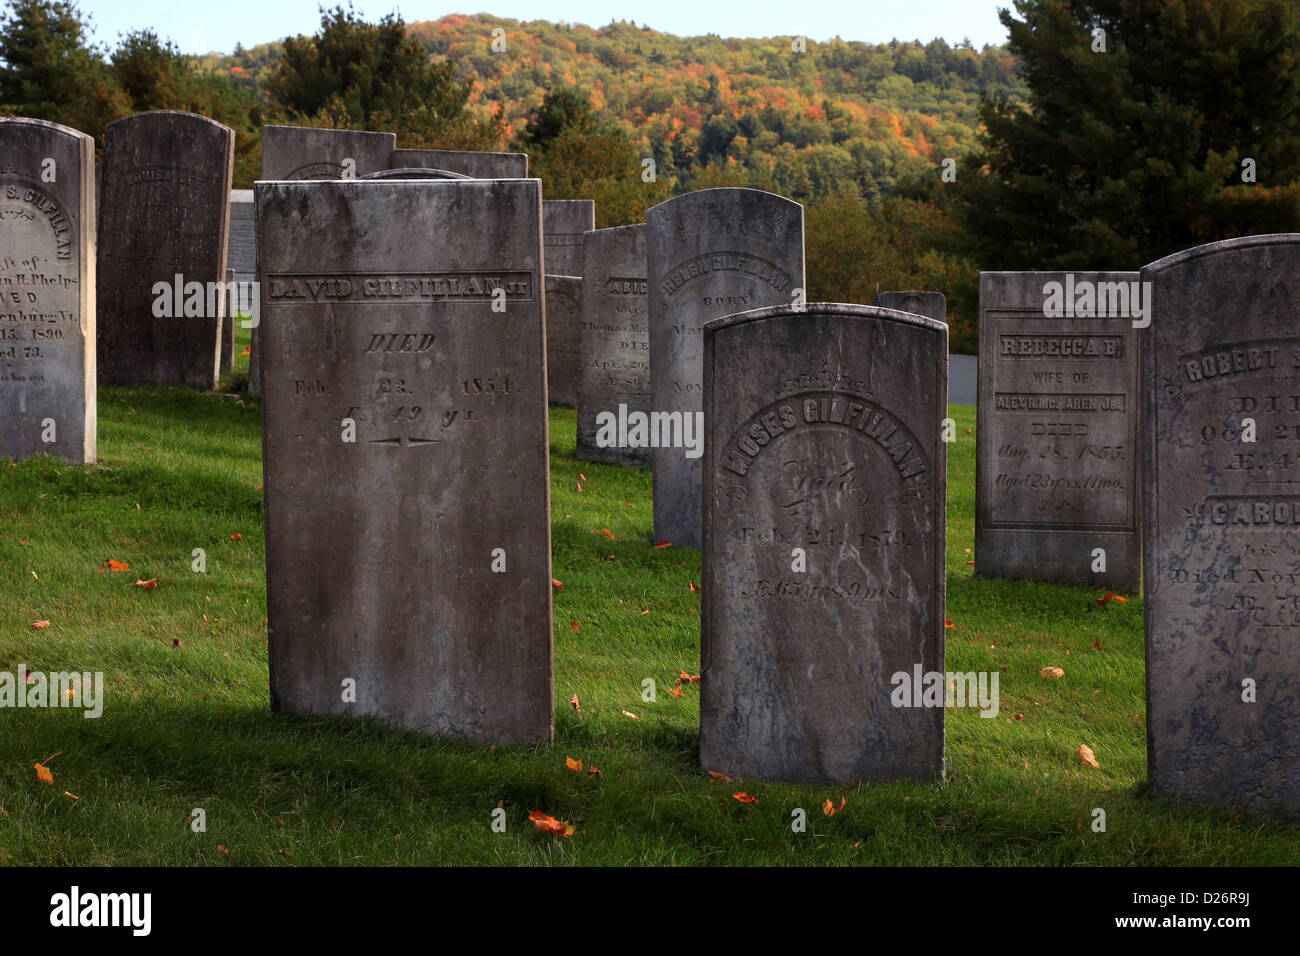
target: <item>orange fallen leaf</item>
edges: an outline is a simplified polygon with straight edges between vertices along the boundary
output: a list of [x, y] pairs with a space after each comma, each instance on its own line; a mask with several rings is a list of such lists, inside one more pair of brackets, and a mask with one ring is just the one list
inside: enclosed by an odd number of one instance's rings
[[974, 566], [975, 565], [975, 561], [968, 561], [967, 560], [966, 565], [970, 566]]
[[1063, 669], [1057, 666], [1048, 666], [1040, 669], [1040, 677], [1048, 679], [1057, 679], [1063, 677], [1065, 673]]
[[580, 631], [582, 629], [582, 625], [575, 621], [571, 621], [571, 627], [575, 633]]
[[676, 698], [680, 698], [682, 694], [682, 688], [680, 684], [671, 688], [670, 692], [672, 696]]
[[1120, 595], [1113, 595], [1113, 600], [1119, 603], [1124, 604], [1128, 603], [1128, 599]]
[[576, 760], [566, 756], [566, 765], [569, 770], [581, 773], [583, 769], [583, 764], [581, 760]]
[[557, 592], [563, 589], [563, 582], [559, 581], [558, 579], [552, 578], [552, 584]]
[[539, 811], [529, 811], [529, 818], [539, 830], [561, 836], [570, 837], [576, 831], [571, 824], [557, 819]]
[[251, 349], [249, 346], [245, 346], [242, 351], [242, 356], [247, 357], [251, 355]]
[[690, 683], [699, 685], [701, 679], [700, 675], [690, 675], [682, 669], [679, 678], [679, 684], [683, 684]]
[[692, 580], [688, 582], [689, 588], [692, 593], [697, 593], [700, 591], [700, 587]]
[[742, 791], [743, 792], [733, 793], [733, 798], [740, 802], [750, 804], [756, 804], [760, 801], [758, 799]]
[[646, 616], [651, 612], [648, 610], [644, 610], [641, 612], [641, 616]]
[[50, 620], [36, 620], [38, 621], [33, 621], [31, 625], [32, 629], [41, 630], [46, 629], [50, 627]]
[[824, 816], [831, 817], [843, 809], [846, 804], [846, 800], [843, 794], [841, 794], [841, 800], [838, 806], [835, 806], [832, 800], [828, 798], [825, 802], [823, 808]]
[[1081, 744], [1078, 749], [1077, 754], [1079, 761], [1081, 765], [1087, 765], [1100, 770], [1100, 766], [1093, 751], [1086, 745]]
[[60, 751], [49, 757], [47, 757], [45, 761], [36, 763], [34, 767], [39, 782], [52, 786], [54, 781], [53, 776], [47, 765], [47, 764], [62, 753]]
[[20, 540], [20, 544], [24, 546], [30, 546], [30, 542], [28, 538], [24, 538]]
[[597, 778], [603, 778], [603, 774], [593, 765], [588, 768], [587, 772], [588, 776], [591, 776]]
[[179, 648], [182, 646], [179, 638], [173, 638], [173, 648]]
[[146, 581], [137, 578], [136, 586], [140, 587], [145, 590], [152, 590], [158, 587], [158, 580], [156, 577]]
[[716, 771], [707, 771], [707, 773], [714, 781], [723, 782], [732, 782], [732, 778], [726, 775]]
[[1107, 590], [1102, 596], [1096, 600], [1097, 605], [1101, 607], [1106, 607], [1107, 603], [1114, 599], [1114, 595], [1112, 591]]
[[660, 549], [669, 548], [672, 546], [671, 542], [666, 540], [656, 543], [654, 546], [655, 549]]
[[229, 850], [223, 845], [218, 845], [217, 847], [218, 851], [224, 854], [229, 855]]
[[956, 626], [951, 619], [945, 619], [945, 628], [953, 628]]
[[77, 796], [67, 791], [63, 791], [63, 795], [70, 798], [75, 801], [79, 802], [80, 798]]
[[238, 541], [242, 541], [242, 534], [238, 533], [232, 533], [230, 536], [232, 540]]
[[578, 696], [576, 693], [571, 696], [570, 704], [574, 711], [581, 717], [581, 710]]
[[607, 528], [600, 529], [600, 533], [606, 536], [610, 540], [614, 539], [614, 534]]
[[115, 559], [109, 559], [101, 565], [98, 571], [101, 573], [107, 569], [116, 572], [123, 572], [129, 570], [129, 565], [123, 562], [118, 561]]
[[621, 713], [625, 716], [635, 721], [640, 721], [641, 718], [634, 714], [626, 710], [622, 710]]
[[584, 482], [587, 481], [585, 474], [579, 472], [578, 475], [579, 480]]
[[583, 492], [582, 484], [575, 482], [576, 490], [578, 494]]

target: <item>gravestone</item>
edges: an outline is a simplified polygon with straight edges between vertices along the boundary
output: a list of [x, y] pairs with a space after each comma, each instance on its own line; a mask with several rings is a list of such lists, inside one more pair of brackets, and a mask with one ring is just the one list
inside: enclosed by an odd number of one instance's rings
[[441, 169], [412, 167], [404, 167], [378, 171], [359, 178], [370, 180], [387, 180], [391, 179], [404, 180], [461, 180], [473, 178], [463, 174]]
[[[553, 707], [547, 407], [545, 399], [540, 182], [520, 179], [481, 181], [264, 182], [256, 184], [262, 281], [261, 367], [266, 503], [269, 642], [273, 708], [280, 711], [380, 715], [403, 727], [485, 743], [550, 741]], [[340, 696], [346, 681], [354, 681], [355, 701]]]
[[162, 110], [132, 115], [109, 124], [105, 130], [102, 210], [99, 214], [97, 285], [99, 383], [118, 385], [148, 383], [213, 389], [217, 383], [221, 326], [221, 291], [225, 281], [234, 144], [233, 130], [205, 117], [180, 111]]
[[[654, 537], [681, 546], [700, 547], [700, 505], [702, 473], [698, 440], [702, 438], [702, 331], [705, 321], [739, 312], [790, 303], [804, 288], [803, 206], [775, 194], [747, 188], [717, 188], [687, 193], [656, 205], [647, 211], [647, 264], [652, 411], [666, 415], [651, 436], [654, 491]], [[680, 434], [663, 434], [679, 426]]]
[[355, 179], [390, 167], [390, 159], [396, 146], [396, 135], [392, 133], [268, 125], [263, 127], [262, 146], [262, 180], [324, 180]]
[[1198, 802], [1234, 804], [1261, 811], [1300, 814], [1300, 448], [1300, 234], [1254, 236], [1199, 246], [1147, 265], [1140, 274], [1153, 296], [1150, 327], [1139, 332], [1143, 367], [1145, 501], [1144, 570], [1149, 777], [1154, 792]]
[[576, 403], [577, 380], [580, 372], [579, 340], [582, 309], [582, 280], [580, 276], [558, 275], [547, 275], [545, 279], [546, 299], [546, 333], [548, 397], [550, 403], [572, 408]]
[[93, 463], [96, 459], [96, 428], [94, 138], [67, 127], [36, 119], [0, 117], [0, 410], [0, 458], [18, 459], [49, 454], [74, 462]]
[[902, 311], [926, 316], [946, 323], [946, 295], [936, 292], [914, 291], [904, 291], [900, 292], [879, 292], [879, 306], [893, 310]]
[[650, 465], [648, 434], [636, 435], [638, 424], [647, 433], [650, 398], [648, 308], [645, 224], [637, 224], [590, 231], [584, 235], [582, 277], [582, 315], [579, 354], [580, 366], [577, 394], [577, 458], [640, 467]]
[[853, 780], [942, 780], [944, 768], [943, 698], [895, 700], [897, 689], [926, 675], [941, 696], [944, 687], [946, 450], [940, 424], [946, 414], [947, 326], [929, 318], [860, 305], [809, 304], [805, 312], [782, 306], [714, 319], [704, 327], [705, 455], [700, 747], [702, 767], [734, 777], [842, 786]]
[[1140, 586], [1137, 330], [1133, 326], [1136, 306], [1143, 302], [1135, 272], [983, 272], [980, 279], [975, 568], [981, 576], [1071, 584], [1133, 592]]
[[580, 276], [582, 267], [583, 239], [585, 233], [594, 229], [594, 200], [543, 200], [543, 227], [546, 268], [549, 274]]
[[232, 369], [235, 355], [235, 313], [237, 309], [237, 273], [232, 269], [227, 269], [225, 277], [227, 292], [222, 298], [221, 349], [221, 371], [228, 371]]
[[393, 168], [412, 167], [441, 169], [456, 172], [475, 179], [523, 178], [528, 175], [528, 154], [456, 150], [418, 149], [397, 149], [392, 152], [390, 164]]
[[250, 282], [255, 280], [256, 266], [256, 235], [254, 213], [253, 190], [232, 190], [230, 198], [230, 223], [227, 250], [227, 267], [235, 271], [239, 282]]

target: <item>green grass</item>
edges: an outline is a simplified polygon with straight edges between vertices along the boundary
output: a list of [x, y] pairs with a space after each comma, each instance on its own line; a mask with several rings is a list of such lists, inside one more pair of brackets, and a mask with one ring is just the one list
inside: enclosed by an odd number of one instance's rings
[[[751, 782], [713, 783], [697, 765], [698, 687], [670, 697], [680, 671], [697, 673], [700, 563], [696, 550], [652, 548], [649, 473], [574, 460], [574, 413], [551, 411], [554, 575], [565, 584], [555, 599], [557, 733], [552, 749], [478, 748], [390, 729], [377, 722], [274, 715], [268, 709], [261, 470], [257, 405], [245, 400], [165, 389], [100, 389], [100, 463], [84, 469], [41, 459], [0, 466], [0, 670], [104, 671], [107, 701], [103, 718], [87, 721], [75, 710], [0, 710], [0, 864], [733, 864], [1297, 864], [1300, 860], [1298, 826], [1225, 810], [1187, 807], [1146, 795], [1141, 598], [1099, 609], [1086, 589], [973, 578], [974, 410], [952, 406], [959, 432], [949, 462], [948, 669], [1000, 670], [1001, 712], [995, 720], [959, 708], [947, 712], [947, 783], [867, 785], [847, 789], [845, 810], [828, 819], [819, 808], [835, 791]], [[574, 823], [572, 840], [541, 833], [526, 818], [533, 809]], [[53, 787], [38, 783], [33, 765], [55, 752]], [[1079, 767], [1075, 754], [1081, 742], [1095, 750], [1102, 769]], [[600, 768], [600, 780], [565, 769], [566, 755]], [[808, 832], [791, 832], [793, 809], [807, 810]], [[1092, 833], [1093, 808], [1107, 811], [1107, 832]], [[1047, 664], [1064, 667], [1065, 678], [1049, 682], [1038, 675]], [[206, 550], [207, 573], [190, 571], [195, 548]], [[188, 826], [194, 807], [206, 811], [206, 833]], [[129, 572], [96, 571], [110, 557], [130, 564]], [[659, 685], [656, 703], [640, 699], [646, 677]], [[507, 831], [492, 832], [492, 810], [505, 809]], [[730, 795], [743, 788], [761, 802], [745, 806]], [[147, 592], [134, 582], [155, 577], [160, 586]]]

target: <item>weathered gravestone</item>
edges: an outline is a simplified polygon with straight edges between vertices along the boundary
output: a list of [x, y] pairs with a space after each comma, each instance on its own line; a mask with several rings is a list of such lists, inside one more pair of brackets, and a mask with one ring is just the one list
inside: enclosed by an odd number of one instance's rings
[[0, 457], [21, 458], [49, 454], [88, 464], [96, 460], [95, 293], [94, 140], [76, 130], [37, 119], [0, 118], [0, 410]]
[[262, 180], [331, 180], [360, 178], [374, 172], [390, 168], [390, 159], [396, 146], [396, 135], [392, 133], [340, 130], [271, 125], [263, 127], [262, 146]]
[[946, 323], [946, 295], [936, 292], [914, 291], [904, 291], [900, 292], [879, 292], [879, 306], [893, 310], [902, 311], [926, 316]]
[[463, 174], [441, 169], [412, 167], [404, 167], [375, 172], [359, 178], [370, 180], [461, 180], [474, 178]]
[[1143, 267], [1141, 280], [1152, 285], [1151, 327], [1140, 331], [1144, 400], [1145, 532], [1143, 541], [1149, 777], [1154, 791], [1195, 801], [1240, 804], [1258, 810], [1300, 813], [1300, 301], [1300, 234], [1254, 236], [1196, 247]]
[[[929, 318], [859, 305], [809, 304], [805, 312], [781, 306], [713, 320], [704, 329], [705, 455], [700, 751], [703, 768], [741, 777], [843, 786], [851, 780], [942, 779], [944, 762], [944, 644], [946, 448], [940, 430], [946, 411], [947, 327]], [[923, 677], [934, 692], [929, 703], [910, 691]]]
[[459, 173], [475, 179], [522, 178], [528, 176], [528, 155], [523, 153], [506, 153], [478, 151], [424, 149], [395, 149], [391, 155], [390, 164], [393, 168], [413, 167], [441, 169]]
[[222, 298], [221, 353], [221, 371], [230, 371], [233, 367], [235, 348], [235, 313], [238, 307], [237, 292], [237, 273], [232, 269], [227, 269], [225, 276], [227, 292]]
[[638, 224], [591, 231], [584, 235], [582, 277], [582, 315], [579, 354], [580, 366], [577, 394], [577, 458], [633, 466], [650, 465], [648, 438], [650, 399], [648, 309], [645, 224]]
[[1140, 587], [1137, 331], [1132, 323], [1146, 303], [1135, 272], [983, 272], [980, 285], [975, 563], [979, 575], [1080, 585], [1134, 592]]
[[261, 363], [266, 504], [269, 638], [273, 708], [282, 711], [381, 715], [404, 727], [493, 743], [550, 741], [553, 707], [547, 407], [545, 397], [539, 181], [535, 180], [258, 183], [257, 193], [262, 290]]
[[253, 190], [232, 190], [230, 198], [230, 223], [227, 247], [227, 268], [236, 271], [238, 281], [250, 282], [255, 280], [256, 266], [256, 237]]
[[225, 278], [235, 133], [230, 128], [200, 115], [165, 109], [134, 115], [109, 124], [105, 130], [103, 204], [99, 217], [97, 285], [99, 382], [107, 384], [151, 383], [214, 389], [218, 378], [221, 325], [221, 296]]
[[548, 274], [545, 278], [546, 310], [546, 333], [548, 396], [550, 403], [572, 408], [576, 403], [577, 380], [580, 372], [579, 340], [582, 309], [582, 279], [578, 276]]
[[702, 412], [702, 331], [705, 321], [738, 312], [790, 303], [804, 288], [803, 206], [768, 192], [743, 188], [718, 188], [692, 192], [653, 206], [647, 213], [647, 255], [652, 412], [665, 415], [651, 434], [654, 492], [654, 537], [681, 546], [700, 547], [700, 524]]
[[543, 228], [546, 270], [549, 274], [578, 276], [582, 275], [583, 238], [586, 232], [594, 230], [594, 200], [543, 200]]

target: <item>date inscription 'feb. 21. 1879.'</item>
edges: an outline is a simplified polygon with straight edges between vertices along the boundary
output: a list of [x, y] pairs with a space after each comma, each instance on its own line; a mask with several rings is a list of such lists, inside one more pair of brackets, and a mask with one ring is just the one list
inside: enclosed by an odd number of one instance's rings
[[1149, 775], [1153, 791], [1198, 802], [1236, 804], [1266, 811], [1300, 814], [1300, 234], [1252, 236], [1193, 248], [1143, 267], [1141, 280], [1152, 283], [1151, 327], [1141, 332], [1145, 433], [1145, 501], [1144, 574], [1147, 667]]
[[262, 297], [262, 393], [266, 500], [269, 637], [273, 706], [282, 711], [379, 715], [410, 729], [485, 743], [549, 743], [553, 712], [547, 408], [544, 362], [540, 184], [536, 179], [258, 182], [259, 263]]
[[[733, 776], [843, 786], [851, 780], [940, 779], [943, 773], [945, 519], [946, 455], [940, 424], [946, 412], [947, 327], [928, 317], [857, 305], [809, 304], [806, 311], [764, 309], [715, 320], [704, 326], [705, 421], [701, 735], [701, 766]], [[931, 700], [910, 691], [923, 680], [938, 693]]]

